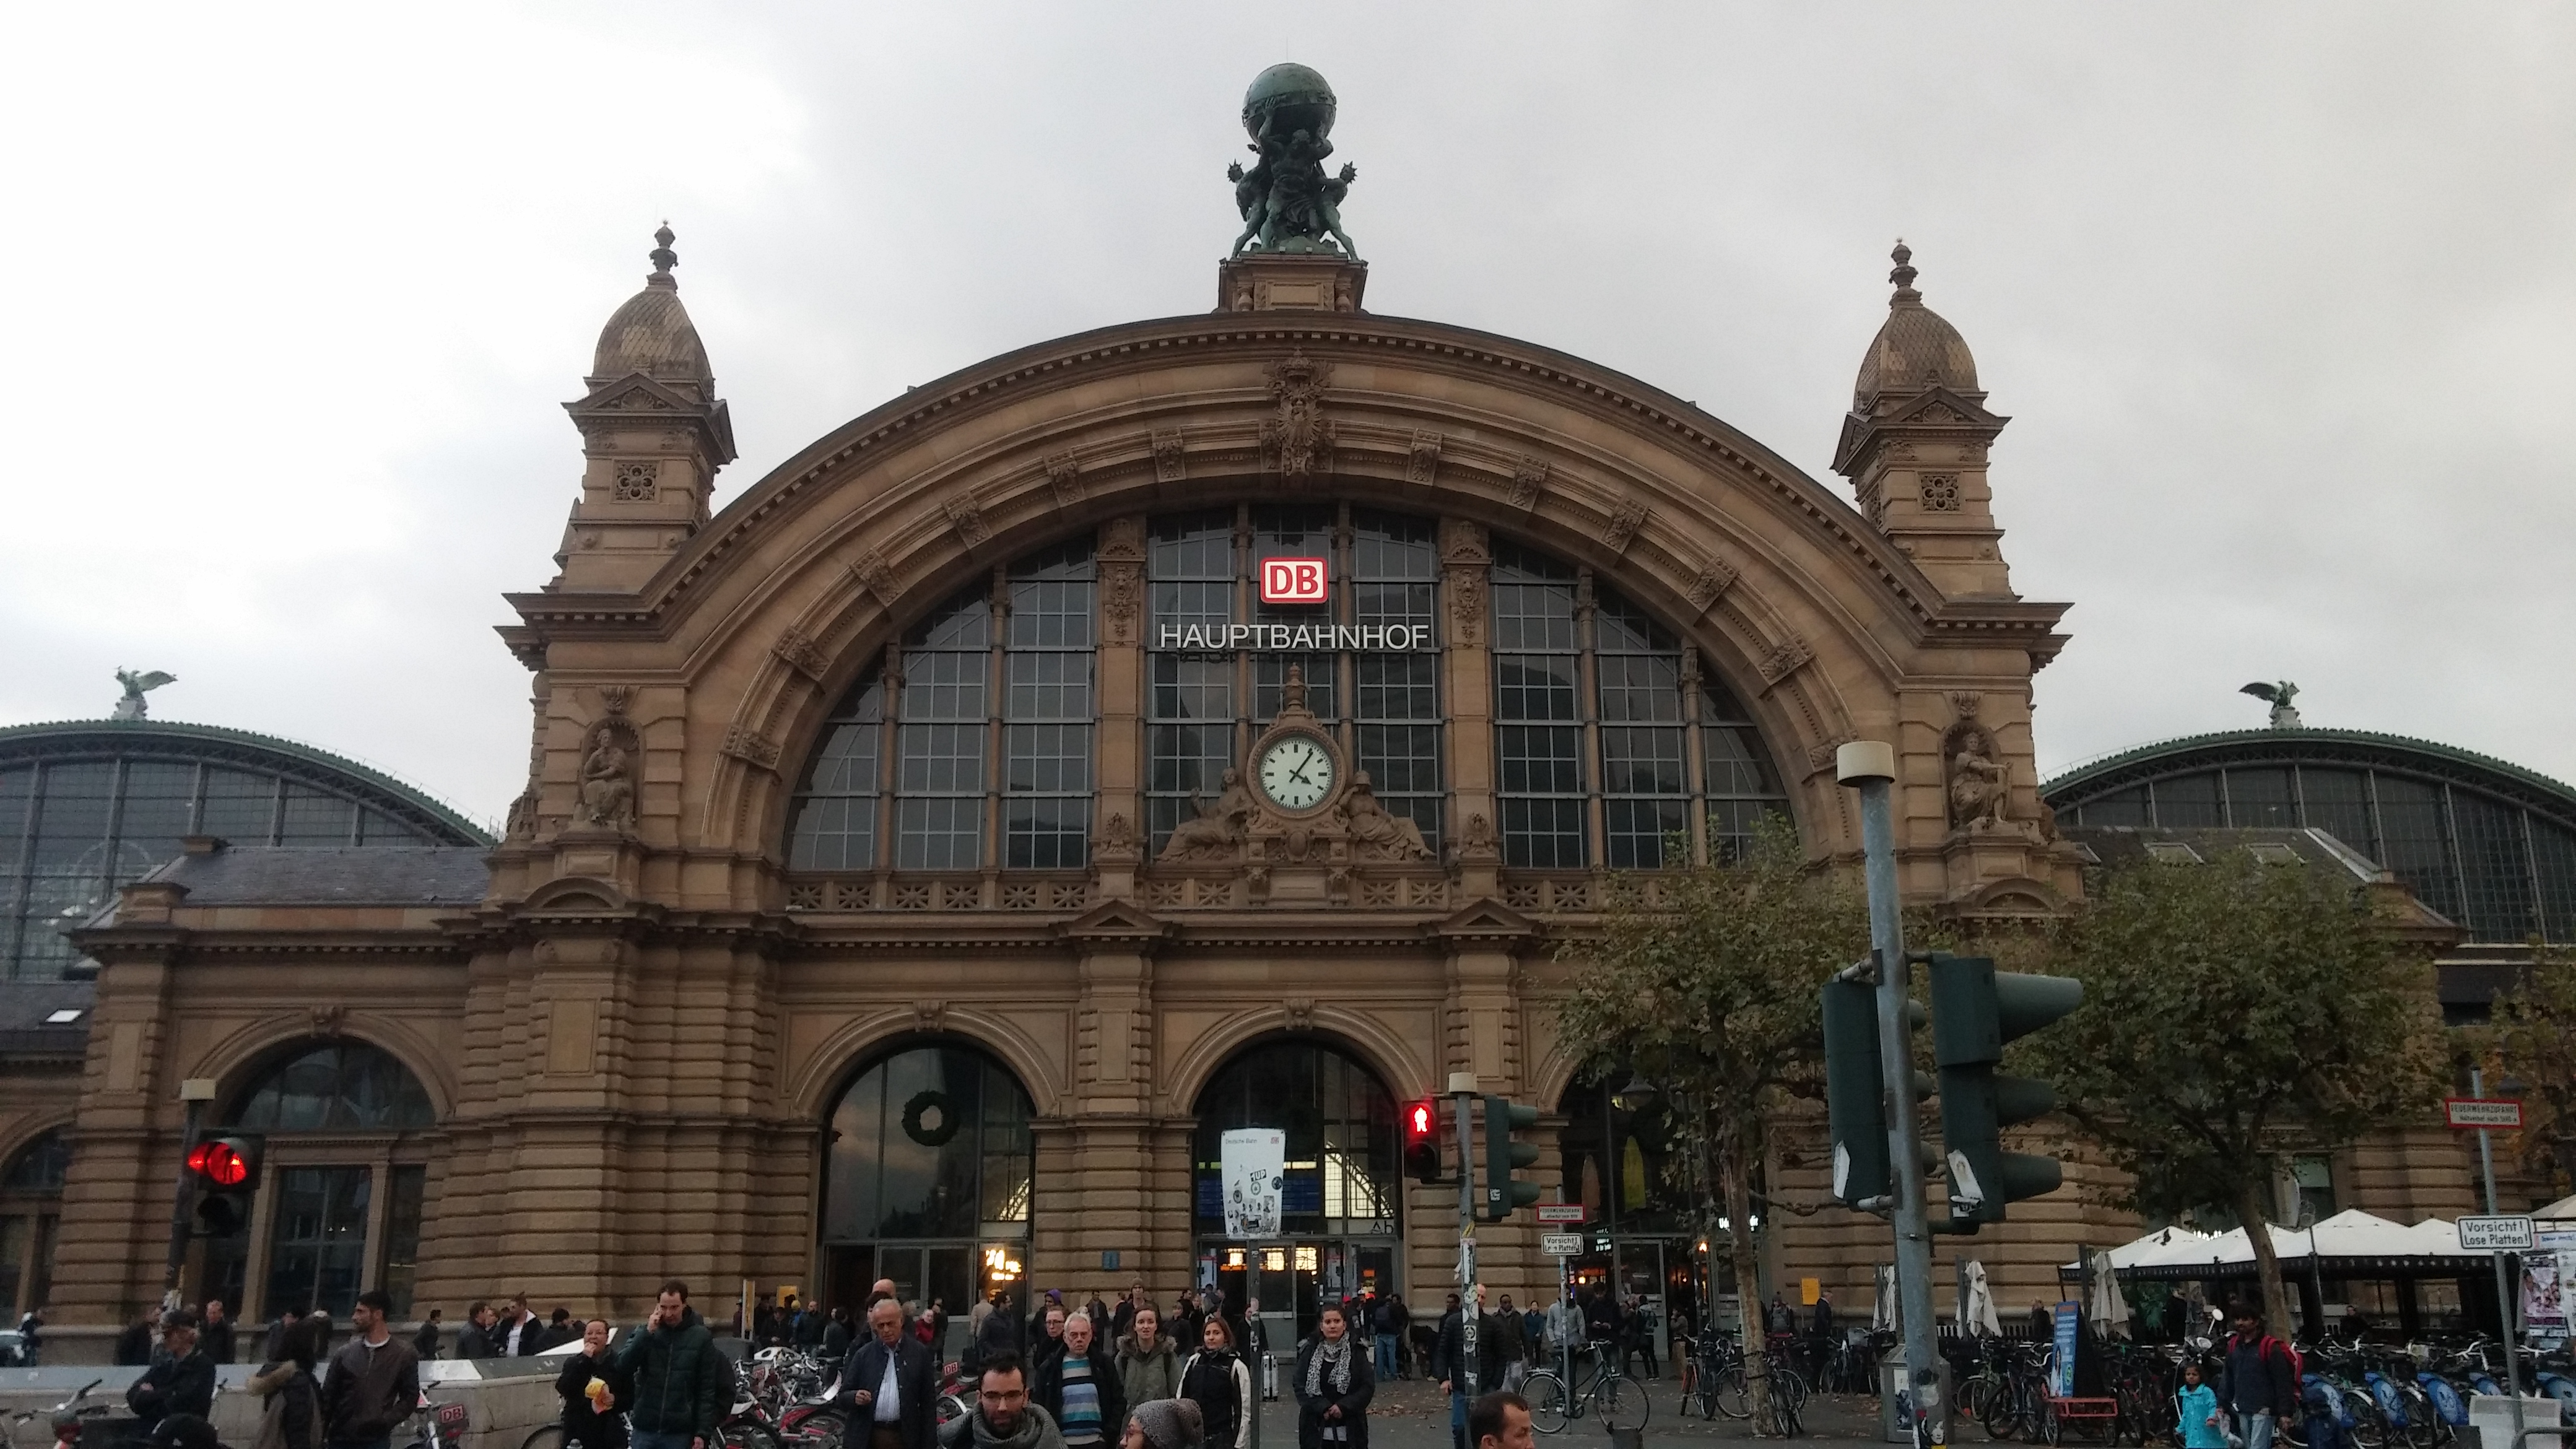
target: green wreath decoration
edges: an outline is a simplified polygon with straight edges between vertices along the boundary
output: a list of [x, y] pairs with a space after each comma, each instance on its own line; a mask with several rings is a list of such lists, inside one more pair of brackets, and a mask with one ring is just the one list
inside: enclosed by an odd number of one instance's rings
[[[951, 1140], [963, 1125], [961, 1115], [955, 1102], [948, 1094], [936, 1089], [927, 1089], [914, 1095], [906, 1104], [901, 1124], [907, 1136], [920, 1145], [933, 1148], [941, 1147]], [[936, 1127], [924, 1128], [924, 1116], [935, 1108], [941, 1117]]]

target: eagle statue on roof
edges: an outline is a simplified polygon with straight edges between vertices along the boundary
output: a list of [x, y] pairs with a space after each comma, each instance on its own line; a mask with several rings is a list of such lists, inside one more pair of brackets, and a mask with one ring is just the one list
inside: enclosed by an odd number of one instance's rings
[[2269, 727], [2276, 729], [2296, 729], [2302, 727], [2302, 721], [2292, 702], [2299, 691], [2297, 684], [2286, 680], [2275, 683], [2254, 682], [2241, 686], [2241, 693], [2263, 699], [2271, 704]]
[[115, 677], [123, 688], [123, 695], [113, 708], [111, 720], [140, 720], [146, 717], [146, 692], [174, 682], [176, 675], [162, 671], [136, 672], [120, 668], [115, 671]]

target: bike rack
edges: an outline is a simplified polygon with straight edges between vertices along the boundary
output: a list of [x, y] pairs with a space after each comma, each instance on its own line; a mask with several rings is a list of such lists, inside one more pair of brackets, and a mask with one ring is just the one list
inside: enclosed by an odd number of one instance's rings
[[2563, 1439], [2576, 1434], [2576, 1427], [2560, 1426], [2529, 1426], [2517, 1433], [2512, 1443], [2511, 1449], [2522, 1449], [2525, 1441], [2538, 1434], [2555, 1435]]

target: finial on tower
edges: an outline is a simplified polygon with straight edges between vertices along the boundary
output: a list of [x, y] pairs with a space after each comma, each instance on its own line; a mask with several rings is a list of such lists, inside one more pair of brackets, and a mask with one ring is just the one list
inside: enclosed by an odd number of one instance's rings
[[653, 235], [658, 246], [648, 255], [655, 267], [647, 280], [650, 286], [675, 287], [676, 283], [669, 270], [677, 264], [678, 258], [670, 246], [676, 238], [666, 219]]
[[1890, 255], [1895, 264], [1888, 277], [1897, 289], [1891, 298], [1891, 307], [1920, 303], [1921, 295], [1913, 285], [1919, 273], [1910, 263], [1912, 253], [1900, 237]]

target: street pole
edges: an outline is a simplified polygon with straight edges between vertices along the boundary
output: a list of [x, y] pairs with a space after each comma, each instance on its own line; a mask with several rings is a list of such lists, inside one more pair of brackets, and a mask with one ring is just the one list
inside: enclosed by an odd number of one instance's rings
[[1934, 1346], [1928, 1215], [1907, 1019], [1909, 969], [1905, 952], [1894, 850], [1891, 795], [1895, 769], [1894, 750], [1884, 742], [1857, 741], [1838, 748], [1837, 780], [1858, 790], [1861, 806], [1866, 890], [1878, 977], [1877, 998], [1883, 1088], [1887, 1103], [1898, 1296], [1908, 1384], [1917, 1442], [1944, 1443], [1946, 1433]]
[[1464, 1386], [1465, 1396], [1471, 1400], [1477, 1395], [1478, 1306], [1475, 1300], [1476, 1256], [1471, 1118], [1477, 1081], [1472, 1073], [1451, 1073], [1448, 1087], [1455, 1102], [1460, 1168], [1459, 1209], [1460, 1214], [1461, 1356], [1464, 1362], [1453, 1367], [1453, 1379]]
[[[2505, 1353], [2508, 1394], [2513, 1407], [2514, 1428], [2518, 1441], [2525, 1426], [2518, 1366], [2518, 1334], [2515, 1327], [2515, 1296], [2509, 1290], [2505, 1253], [2492, 1253]], [[2477, 1133], [2487, 1215], [2494, 1217], [2498, 1212], [2489, 1130], [2481, 1128]], [[2482, 1097], [2482, 1068], [2472, 1067], [2471, 1097]]]

